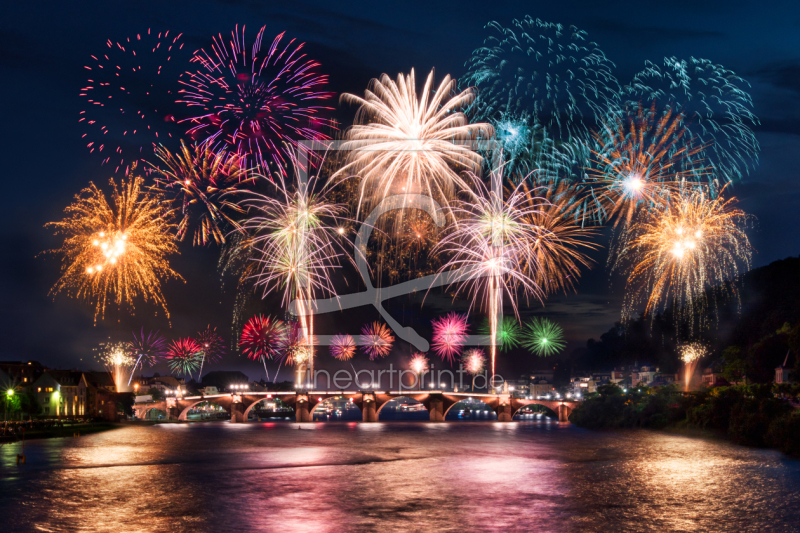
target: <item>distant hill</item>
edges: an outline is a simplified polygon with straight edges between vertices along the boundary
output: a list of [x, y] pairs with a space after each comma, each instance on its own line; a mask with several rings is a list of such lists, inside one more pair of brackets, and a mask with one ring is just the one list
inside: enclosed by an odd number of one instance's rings
[[790, 346], [797, 352], [800, 347], [800, 257], [790, 257], [747, 272], [731, 283], [709, 290], [706, 296], [706, 307], [711, 315], [704, 326], [695, 325], [693, 329], [686, 323], [681, 324], [678, 342], [672, 308], [654, 317], [640, 317], [625, 324], [619, 323], [597, 339], [589, 339], [586, 347], [575, 350], [567, 358], [573, 369], [586, 370], [602, 370], [618, 365], [652, 363], [669, 372], [677, 371], [682, 366], [676, 348], [682, 342], [690, 340], [702, 340], [710, 346], [710, 355], [700, 364], [705, 365], [721, 356], [726, 347], [735, 346], [740, 348], [749, 378], [761, 382], [771, 380], [775, 367], [782, 363]]

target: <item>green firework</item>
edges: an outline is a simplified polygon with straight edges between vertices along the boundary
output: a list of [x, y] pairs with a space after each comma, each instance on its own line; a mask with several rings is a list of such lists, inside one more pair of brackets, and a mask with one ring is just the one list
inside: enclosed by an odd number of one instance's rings
[[556, 354], [563, 350], [566, 344], [564, 340], [563, 329], [556, 323], [546, 318], [534, 317], [524, 325], [522, 334], [521, 344], [532, 353], [538, 356], [545, 357]]

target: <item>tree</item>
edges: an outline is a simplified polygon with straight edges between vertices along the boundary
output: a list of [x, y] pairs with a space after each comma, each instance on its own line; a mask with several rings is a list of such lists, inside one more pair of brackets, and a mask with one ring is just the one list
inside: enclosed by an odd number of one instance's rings
[[146, 394], [151, 396], [153, 401], [156, 402], [160, 401], [164, 398], [162, 394], [158, 389], [154, 388], [150, 388], [147, 392]]

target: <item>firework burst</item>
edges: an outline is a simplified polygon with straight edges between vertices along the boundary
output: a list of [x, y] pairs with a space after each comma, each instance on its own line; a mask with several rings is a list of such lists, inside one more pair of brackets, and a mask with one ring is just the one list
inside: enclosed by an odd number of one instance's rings
[[474, 392], [475, 382], [475, 378], [480, 374], [484, 372], [486, 362], [486, 358], [483, 350], [476, 348], [471, 348], [473, 349], [466, 350], [462, 356], [461, 363], [466, 372], [473, 376], [472, 385], [472, 389]]
[[422, 385], [422, 378], [421, 376], [429, 371], [429, 360], [424, 353], [417, 352], [413, 354], [409, 361], [409, 368], [413, 371], [416, 376], [418, 384], [418, 387], [421, 391]]
[[600, 131], [594, 134], [594, 147], [592, 151], [592, 166], [588, 170], [588, 184], [597, 207], [595, 212], [598, 222], [602, 223], [616, 217], [615, 225], [623, 221], [626, 227], [640, 208], [655, 208], [666, 205], [684, 181], [695, 181], [708, 171], [700, 165], [699, 155], [704, 148], [693, 142], [683, 124], [683, 116], [668, 110], [659, 117], [654, 106], [648, 110], [637, 104], [634, 110], [623, 116], [616, 116], [604, 122]]
[[[501, 321], [499, 319], [494, 333], [495, 343], [500, 346], [501, 351], [507, 352], [512, 350], [520, 345], [520, 336], [521, 330], [520, 325], [516, 318], [508, 316], [504, 316]], [[478, 332], [492, 340], [492, 322], [490, 318], [485, 318], [481, 324]]]
[[[711, 199], [703, 190], [684, 193], [662, 211], [643, 211], [641, 217], [630, 228], [630, 236], [615, 265], [619, 269], [627, 266], [627, 290], [624, 311], [624, 318], [632, 316], [641, 300], [645, 300], [645, 313], [651, 315], [671, 302], [675, 312], [676, 323], [682, 315], [692, 320], [698, 311], [704, 311], [706, 306], [705, 291], [737, 276], [740, 265], [749, 270], [752, 253], [752, 247], [744, 230], [749, 216], [735, 206], [735, 198], [724, 200], [721, 195]], [[730, 290], [737, 294], [735, 285], [731, 284]]]
[[338, 334], [333, 336], [330, 342], [330, 354], [336, 359], [340, 361], [348, 361], [354, 357], [356, 350], [356, 343], [353, 337], [348, 334]]
[[521, 342], [521, 345], [537, 356], [544, 357], [555, 355], [564, 349], [566, 345], [563, 334], [563, 330], [558, 324], [545, 318], [534, 317], [524, 325]]
[[589, 139], [589, 127], [596, 119], [616, 107], [619, 97], [620, 86], [613, 74], [614, 65], [593, 42], [587, 41], [587, 33], [572, 26], [568, 27], [527, 17], [521, 20], [514, 20], [512, 28], [505, 28], [496, 22], [490, 22], [486, 27], [489, 32], [483, 46], [475, 50], [467, 63], [468, 72], [461, 80], [460, 86], [477, 88], [478, 96], [466, 113], [474, 120], [487, 121], [506, 131], [506, 138], [499, 139], [504, 147], [519, 147], [504, 154], [518, 159], [526, 156], [525, 151], [537, 151], [531, 133], [538, 126], [543, 127], [545, 138], [568, 151], [571, 160], [586, 161], [587, 155], [584, 142]]
[[395, 339], [390, 330], [386, 325], [379, 322], [372, 322], [362, 327], [359, 342], [363, 351], [369, 356], [370, 360], [386, 357], [391, 351]]
[[84, 67], [91, 73], [87, 83], [80, 91], [80, 96], [86, 99], [86, 108], [80, 112], [80, 122], [86, 129], [83, 136], [91, 153], [99, 154], [104, 164], [115, 165], [115, 172], [122, 170], [127, 174], [131, 163], [152, 153], [156, 145], [178, 137], [182, 131], [168, 110], [178, 91], [177, 81], [181, 76], [191, 55], [185, 48], [178, 33], [148, 31], [117, 42], [107, 41], [105, 51], [91, 56], [92, 60]]
[[[337, 223], [345, 209], [342, 205], [330, 203], [327, 199], [328, 189], [322, 187], [317, 191], [317, 177], [312, 177], [306, 181], [302, 180], [298, 169], [294, 185], [288, 187], [282, 175], [278, 174], [274, 185], [277, 189], [276, 197], [250, 192], [240, 205], [252, 215], [242, 226], [249, 236], [248, 244], [252, 261], [255, 265], [250, 276], [257, 289], [262, 289], [264, 296], [276, 289], [283, 289], [283, 305], [293, 304], [292, 313], [299, 317], [304, 335], [313, 353], [313, 299], [321, 294], [336, 295], [332, 280], [333, 270], [339, 266], [341, 239]], [[313, 372], [313, 358], [310, 366]]]
[[590, 268], [592, 262], [583, 251], [599, 248], [591, 240], [599, 235], [595, 229], [585, 227], [576, 221], [583, 202], [577, 188], [565, 182], [561, 182], [529, 189], [525, 182], [521, 187], [525, 194], [533, 196], [534, 191], [538, 196], [539, 204], [535, 210], [531, 210], [523, 217], [523, 221], [540, 234], [530, 251], [536, 261], [530, 268], [534, 282], [546, 296], [561, 291], [575, 290], [575, 285], [581, 274], [581, 267]]
[[477, 175], [470, 174], [474, 190], [468, 200], [459, 202], [453, 210], [458, 222], [454, 229], [440, 241], [434, 250], [451, 257], [440, 269], [440, 273], [457, 272], [448, 282], [456, 288], [456, 294], [465, 293], [470, 297], [470, 309], [478, 302], [482, 302], [489, 315], [492, 369], [494, 373], [498, 325], [497, 319], [502, 310], [502, 299], [505, 294], [517, 315], [517, 293], [542, 300], [545, 292], [535, 279], [539, 266], [538, 255], [542, 253], [541, 246], [554, 246], [543, 239], [541, 229], [528, 223], [531, 217], [540, 216], [540, 202], [521, 184], [503, 194], [502, 175], [499, 171], [490, 173], [491, 189]]
[[150, 331], [146, 336], [142, 327], [140, 334], [133, 333], [133, 340], [128, 343], [128, 351], [135, 359], [135, 363], [132, 367], [128, 383], [129, 386], [138, 365], [143, 368], [145, 362], [151, 367], [166, 355], [166, 338], [158, 331], [154, 332]]
[[131, 354], [129, 344], [124, 342], [117, 343], [102, 343], [100, 346], [100, 360], [111, 375], [117, 392], [124, 392], [125, 381], [124, 377], [128, 369], [132, 367], [136, 364], [136, 359]]
[[133, 306], [133, 300], [139, 298], [160, 306], [169, 317], [161, 287], [164, 280], [171, 278], [183, 279], [169, 267], [167, 256], [177, 252], [177, 247], [171, 235], [175, 226], [172, 222], [172, 211], [163, 209], [161, 194], [142, 190], [143, 179], [139, 177], [130, 177], [118, 186], [111, 178], [110, 183], [113, 189], [111, 205], [107, 200], [105, 194], [92, 183], [78, 195], [73, 203], [64, 210], [67, 216], [63, 221], [46, 224], [65, 237], [62, 248], [50, 251], [62, 257], [61, 276], [49, 293], [54, 296], [63, 291], [71, 296], [93, 302], [95, 309], [95, 318], [102, 317], [109, 302], [114, 302], [119, 307], [125, 304]]
[[[248, 172], [242, 165], [242, 157], [222, 150], [216, 151], [207, 145], [190, 147], [183, 143], [180, 152], [173, 153], [161, 146], [156, 149], [156, 155], [161, 162], [158, 166], [151, 164], [157, 173], [155, 188], [167, 196], [172, 196], [175, 203], [180, 205], [176, 209], [182, 216], [177, 227], [177, 238], [182, 241], [188, 234], [193, 233], [193, 245], [205, 245], [212, 239], [218, 244], [225, 243], [225, 226], [238, 227], [228, 213], [232, 211], [239, 213], [243, 211], [230, 199], [248, 179]], [[190, 228], [191, 224], [195, 225], [194, 232]]]
[[684, 363], [685, 385], [686, 390], [689, 390], [692, 378], [700, 359], [708, 355], [708, 348], [703, 343], [696, 342], [680, 345], [679, 350], [681, 359]]
[[681, 116], [681, 125], [687, 132], [678, 143], [689, 142], [702, 148], [683, 160], [688, 163], [700, 158], [703, 162], [703, 176], [707, 179], [726, 181], [744, 175], [757, 163], [760, 146], [752, 128], [760, 123], [753, 111], [753, 105], [748, 82], [731, 71], [706, 59], [692, 58], [685, 60], [670, 57], [664, 59], [663, 66], [647, 61], [645, 67], [624, 89], [624, 95], [636, 105], [640, 101], [656, 102], [658, 109], [666, 116], [674, 111]]
[[202, 347], [202, 357], [200, 365], [199, 377], [202, 373], [202, 369], [205, 361], [214, 362], [220, 361], [225, 354], [225, 343], [222, 337], [217, 333], [216, 328], [209, 326], [198, 333], [194, 340]]
[[278, 358], [280, 352], [281, 340], [284, 334], [285, 324], [276, 318], [260, 315], [255, 315], [244, 325], [239, 342], [239, 347], [243, 354], [253, 361], [261, 360], [268, 376], [265, 360]]
[[432, 321], [433, 330], [432, 349], [443, 360], [452, 364], [461, 352], [467, 340], [469, 327], [467, 320], [467, 315], [458, 314], [453, 311], [444, 317], [438, 318]]
[[[198, 64], [198, 70], [181, 82], [184, 86], [179, 101], [187, 105], [193, 117], [180, 121], [189, 124], [188, 134], [195, 140], [208, 144], [228, 146], [266, 173], [277, 170], [283, 171], [290, 158], [290, 149], [305, 150], [299, 140], [324, 140], [330, 138], [320, 131], [320, 127], [333, 127], [335, 123], [326, 117], [332, 108], [321, 105], [334, 95], [324, 90], [329, 78], [318, 72], [320, 64], [308, 58], [303, 51], [304, 43], [296, 43], [296, 39], [284, 40], [284, 32], [278, 35], [265, 47], [265, 26], [259, 30], [251, 48], [245, 45], [245, 26], [240, 33], [237, 25], [230, 38], [214, 37], [210, 53], [203, 50], [197, 51], [191, 61]], [[313, 158], [313, 152], [306, 152]]]
[[199, 368], [203, 359], [203, 348], [196, 340], [187, 337], [176, 340], [171, 343], [167, 351], [166, 359], [172, 372], [181, 375], [187, 375], [191, 377], [192, 373]]
[[348, 162], [338, 173], [347, 176], [355, 174], [360, 177], [359, 208], [371, 209], [389, 195], [425, 194], [445, 205], [464, 184], [455, 170], [478, 170], [483, 159], [461, 141], [474, 140], [478, 135], [491, 136], [491, 127], [486, 124], [471, 124], [460, 110], [474, 98], [474, 92], [470, 89], [451, 97], [456, 82], [447, 75], [437, 89], [433, 88], [433, 70], [428, 76], [420, 96], [417, 95], [414, 70], [407, 76], [400, 73], [396, 81], [385, 74], [373, 81], [364, 98], [350, 94], [343, 94], [341, 100], [359, 105], [355, 124], [347, 130], [342, 150], [348, 150], [350, 155]]

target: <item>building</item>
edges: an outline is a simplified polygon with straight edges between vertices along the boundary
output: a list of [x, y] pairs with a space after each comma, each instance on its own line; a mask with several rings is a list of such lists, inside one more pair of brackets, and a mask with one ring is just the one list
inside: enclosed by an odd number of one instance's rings
[[80, 373], [71, 371], [59, 370], [47, 370], [38, 377], [32, 384], [30, 388], [40, 406], [45, 417], [74, 417], [79, 416], [79, 389]]
[[775, 384], [789, 383], [791, 382], [790, 373], [790, 369], [788, 366], [788, 362], [789, 356], [791, 352], [788, 350], [785, 359], [782, 365], [781, 365], [775, 369]]
[[640, 369], [631, 371], [630, 375], [631, 379], [630, 380], [631, 386], [645, 385], [646, 386], [650, 385], [655, 379], [659, 372], [660, 369], [649, 366], [642, 366]]
[[728, 381], [722, 376], [722, 368], [725, 361], [721, 359], [716, 361], [715, 361], [707, 368], [703, 370], [702, 377], [702, 384], [707, 387], [720, 386], [725, 386], [729, 385]]
[[238, 371], [211, 371], [201, 378], [203, 386], [215, 386], [217, 390], [222, 392], [236, 390], [249, 384], [249, 377]]
[[22, 386], [26, 388], [30, 387], [44, 372], [47, 369], [37, 361], [29, 361], [25, 362], [17, 361], [2, 361], [0, 364], [0, 369], [8, 375], [17, 386]]
[[135, 383], [139, 385], [138, 392], [141, 394], [147, 393], [151, 389], [156, 389], [163, 395], [173, 394], [179, 390], [185, 390], [186, 383], [184, 378], [176, 378], [172, 376], [162, 376], [155, 374], [151, 377], [140, 377], [135, 379]]
[[104, 372], [85, 372], [81, 376], [78, 386], [78, 404], [79, 416], [89, 418], [100, 418], [104, 420], [117, 421], [117, 402], [116, 387], [111, 374]]
[[583, 395], [597, 392], [598, 382], [591, 376], [583, 376], [571, 378], [571, 393], [578, 395]]

